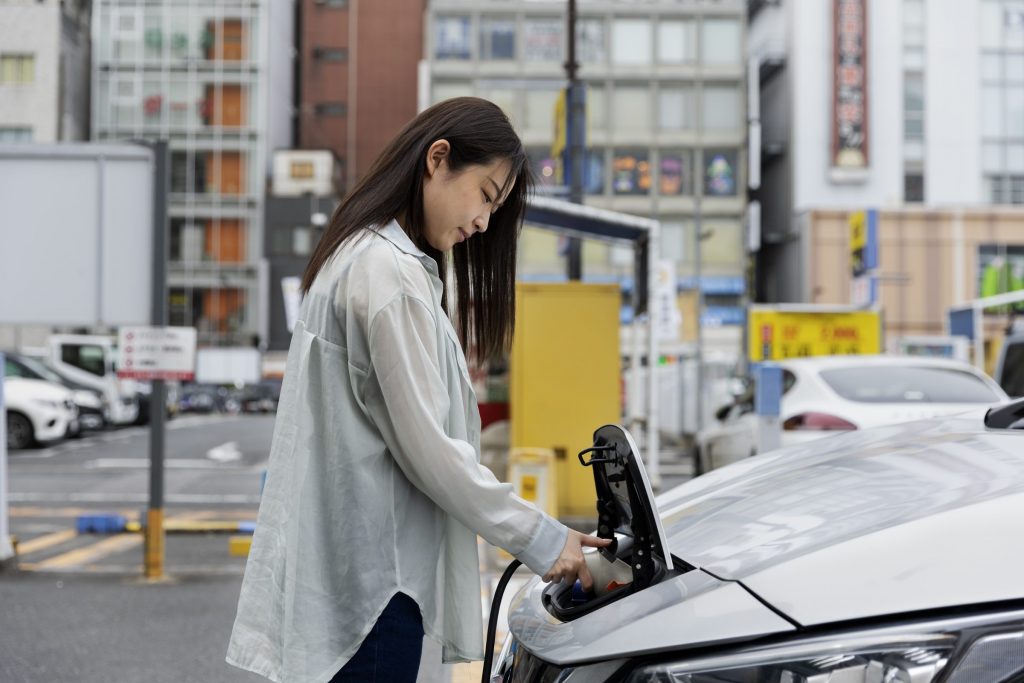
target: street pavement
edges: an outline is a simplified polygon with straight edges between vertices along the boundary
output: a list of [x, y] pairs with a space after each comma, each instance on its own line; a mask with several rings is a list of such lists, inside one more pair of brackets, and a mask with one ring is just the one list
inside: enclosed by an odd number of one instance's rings
[[[246, 557], [229, 554], [230, 533], [206, 531], [166, 534], [165, 580], [144, 581], [142, 538], [140, 533], [78, 534], [74, 523], [80, 514], [112, 513], [139, 521], [148, 501], [148, 429], [131, 428], [103, 433], [41, 449], [11, 452], [9, 459], [10, 527], [18, 542], [18, 568], [0, 572], [0, 683], [154, 683], [167, 682], [227, 683], [264, 680], [226, 665], [224, 658]], [[165, 525], [227, 525], [256, 519], [261, 475], [265, 469], [274, 416], [181, 416], [167, 424]], [[441, 666], [439, 645], [425, 642], [420, 683], [467, 683], [480, 679], [480, 664]], [[482, 593], [481, 608], [485, 614], [500, 573], [511, 557], [481, 544]], [[529, 576], [521, 570], [505, 592], [504, 606]], [[503, 641], [505, 627], [502, 619], [497, 642]]]

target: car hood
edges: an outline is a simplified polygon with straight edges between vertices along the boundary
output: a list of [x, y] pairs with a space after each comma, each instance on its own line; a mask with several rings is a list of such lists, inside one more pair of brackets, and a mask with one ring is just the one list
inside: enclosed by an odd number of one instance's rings
[[695, 479], [660, 496], [656, 502], [672, 554], [696, 568], [564, 624], [542, 606], [542, 584], [535, 578], [513, 599], [509, 612], [509, 629], [526, 648], [546, 661], [563, 665], [753, 639], [815, 625], [956, 606], [1024, 598], [1019, 568], [1024, 560], [1024, 432], [982, 431], [980, 418], [953, 418], [940, 422], [915, 422], [854, 432], [749, 458]]
[[8, 377], [4, 379], [4, 396], [11, 400], [23, 400], [32, 399], [47, 400], [59, 402], [70, 400], [72, 395], [70, 391], [61, 385], [42, 380], [17, 377]]
[[1024, 598], [1019, 571], [1024, 555], [1024, 441], [1024, 432], [982, 431], [980, 418], [952, 418], [942, 421], [916, 422], [864, 430], [775, 451], [708, 473], [656, 499], [673, 554], [723, 581], [736, 581], [796, 623], [810, 625], [938, 608]]

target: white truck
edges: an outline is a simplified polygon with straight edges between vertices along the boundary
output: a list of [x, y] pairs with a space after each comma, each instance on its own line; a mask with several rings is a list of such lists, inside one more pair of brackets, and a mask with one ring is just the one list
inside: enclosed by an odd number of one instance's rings
[[139, 416], [138, 387], [136, 381], [117, 378], [117, 349], [114, 339], [100, 335], [72, 335], [58, 334], [50, 336], [48, 343], [49, 359], [52, 365], [68, 378], [94, 389], [104, 397], [109, 414], [105, 416], [108, 422], [117, 425], [133, 424]]

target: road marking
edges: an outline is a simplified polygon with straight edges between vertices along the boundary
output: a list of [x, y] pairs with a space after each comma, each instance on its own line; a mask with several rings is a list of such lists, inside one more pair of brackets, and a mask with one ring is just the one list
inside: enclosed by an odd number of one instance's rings
[[[7, 499], [12, 503], [104, 503], [125, 505], [147, 503], [149, 499], [149, 493], [51, 493], [11, 492]], [[260, 502], [260, 495], [234, 494], [166, 494], [164, 504], [202, 504], [217, 505], [256, 504]]]
[[31, 554], [59, 544], [63, 543], [76, 537], [78, 533], [73, 529], [69, 529], [48, 534], [19, 543], [17, 547], [17, 553], [19, 556]]
[[238, 448], [237, 442], [230, 441], [207, 451], [207, 458], [216, 462], [221, 463], [234, 462], [242, 459], [242, 454]]
[[39, 562], [26, 565], [19, 565], [24, 569], [44, 571], [78, 565], [84, 565], [112, 554], [125, 551], [134, 547], [141, 546], [143, 539], [139, 534], [126, 534], [110, 537], [84, 547], [69, 551]]
[[[146, 458], [140, 457], [136, 458], [103, 458], [87, 461], [82, 465], [88, 469], [149, 469], [150, 461]], [[199, 459], [174, 458], [164, 460], [165, 469], [214, 469], [223, 470], [232, 468], [220, 462], [210, 462], [209, 460]]]

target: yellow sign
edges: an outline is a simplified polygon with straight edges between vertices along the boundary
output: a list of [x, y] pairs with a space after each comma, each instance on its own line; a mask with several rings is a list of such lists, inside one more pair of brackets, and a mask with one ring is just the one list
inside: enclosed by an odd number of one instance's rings
[[532, 475], [523, 475], [520, 479], [520, 496], [524, 499], [531, 502], [536, 502], [537, 498], [537, 486], [538, 484], [537, 477]]
[[881, 317], [879, 311], [848, 311], [796, 312], [751, 308], [748, 313], [748, 348], [749, 360], [753, 362], [812, 356], [877, 354], [881, 352]]

